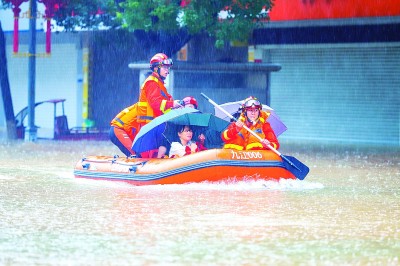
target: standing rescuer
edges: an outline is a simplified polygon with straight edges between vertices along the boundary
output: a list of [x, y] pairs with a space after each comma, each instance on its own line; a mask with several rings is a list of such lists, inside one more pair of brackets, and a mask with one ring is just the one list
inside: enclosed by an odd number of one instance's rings
[[[245, 100], [241, 108], [241, 114], [237, 121], [231, 123], [228, 127], [221, 135], [221, 137], [225, 144], [223, 148], [227, 148], [241, 150], [257, 150], [268, 149], [267, 145], [270, 144], [274, 149], [279, 149], [279, 143], [275, 134], [267, 120], [268, 116], [262, 109], [262, 105], [257, 98], [251, 96]], [[261, 142], [244, 128], [243, 128], [244, 124], [264, 140]]]
[[152, 72], [142, 85], [140, 90], [139, 101], [136, 103], [122, 110], [111, 122], [111, 126], [109, 134], [112, 142], [127, 156], [134, 155], [134, 151], [131, 149], [133, 141], [135, 137], [141, 128], [155, 118], [167, 112], [172, 108], [176, 108], [181, 107], [179, 100], [174, 100], [167, 90], [164, 84], [164, 81], [167, 77], [173, 64], [172, 59], [162, 53], [157, 53], [150, 59], [150, 68]]

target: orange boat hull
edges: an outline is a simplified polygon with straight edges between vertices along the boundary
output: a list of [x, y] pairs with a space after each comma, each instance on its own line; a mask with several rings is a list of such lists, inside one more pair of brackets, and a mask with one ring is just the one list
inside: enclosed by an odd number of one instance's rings
[[80, 160], [76, 165], [74, 171], [75, 178], [83, 178], [122, 181], [137, 185], [178, 184], [209, 181], [207, 182], [216, 182], [228, 180], [233, 180], [238, 181], [252, 179], [278, 180], [282, 178], [287, 179], [295, 179], [296, 177], [287, 169], [279, 156], [270, 151], [241, 151], [226, 149], [212, 149], [179, 158], [167, 159], [125, 158], [116, 158], [109, 156], [89, 156]]

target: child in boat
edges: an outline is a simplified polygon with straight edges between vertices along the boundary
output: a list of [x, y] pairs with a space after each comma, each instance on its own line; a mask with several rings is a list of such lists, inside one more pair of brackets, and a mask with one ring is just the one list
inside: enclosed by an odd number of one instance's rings
[[[198, 109], [198, 103], [196, 99], [193, 97], [189, 96], [182, 99], [185, 108], [191, 108]], [[198, 147], [199, 151], [206, 150], [208, 149], [204, 145], [206, 137], [205, 136], [203, 133], [200, 133], [197, 139], [197, 141], [196, 143]]]
[[[251, 96], [245, 100], [241, 108], [241, 114], [236, 122], [232, 122], [228, 127], [221, 135], [221, 137], [225, 144], [223, 148], [227, 148], [241, 150], [254, 150], [269, 149], [267, 145], [271, 145], [274, 149], [279, 149], [279, 143], [276, 136], [269, 123], [266, 121], [267, 115], [262, 109], [262, 105], [257, 98]], [[264, 140], [261, 142], [242, 126], [245, 125]]]
[[170, 150], [169, 155], [170, 158], [178, 157], [182, 157], [186, 155], [189, 155], [196, 152], [200, 151], [198, 146], [195, 141], [194, 143], [192, 140], [193, 134], [192, 128], [191, 130], [190, 126], [186, 125], [179, 128], [178, 135], [180, 141], [178, 142], [173, 142], [172, 141]]
[[[197, 101], [194, 97], [188, 96], [183, 99], [181, 103], [184, 108], [192, 108], [197, 109], [198, 105]], [[196, 146], [197, 151], [202, 151], [207, 149], [204, 144], [205, 142], [205, 135], [201, 133], [198, 137], [198, 141], [195, 143], [193, 142]], [[158, 152], [157, 158], [164, 158], [167, 150], [166, 146], [163, 145], [159, 147]], [[191, 136], [190, 140], [191, 140], [193, 136]], [[171, 150], [172, 148], [172, 142], [171, 144]], [[182, 156], [184, 155], [179, 155]]]

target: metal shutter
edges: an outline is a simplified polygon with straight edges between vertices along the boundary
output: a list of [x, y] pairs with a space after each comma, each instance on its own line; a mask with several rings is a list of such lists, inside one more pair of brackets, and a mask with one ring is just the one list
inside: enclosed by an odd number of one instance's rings
[[325, 47], [280, 48], [265, 50], [264, 57], [269, 61], [283, 65], [281, 71], [271, 75], [271, 104], [288, 127], [288, 131], [282, 135], [281, 139], [306, 140], [339, 143], [363, 143], [368, 144], [399, 145], [399, 100], [400, 78], [400, 47]]

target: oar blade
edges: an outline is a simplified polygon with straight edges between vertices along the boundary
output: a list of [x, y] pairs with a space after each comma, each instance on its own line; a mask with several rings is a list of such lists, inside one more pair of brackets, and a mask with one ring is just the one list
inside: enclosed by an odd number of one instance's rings
[[286, 168], [289, 171], [294, 175], [300, 180], [302, 180], [306, 177], [309, 172], [309, 168], [304, 164], [298, 160], [296, 158], [291, 156], [281, 155], [281, 159], [282, 158]]

